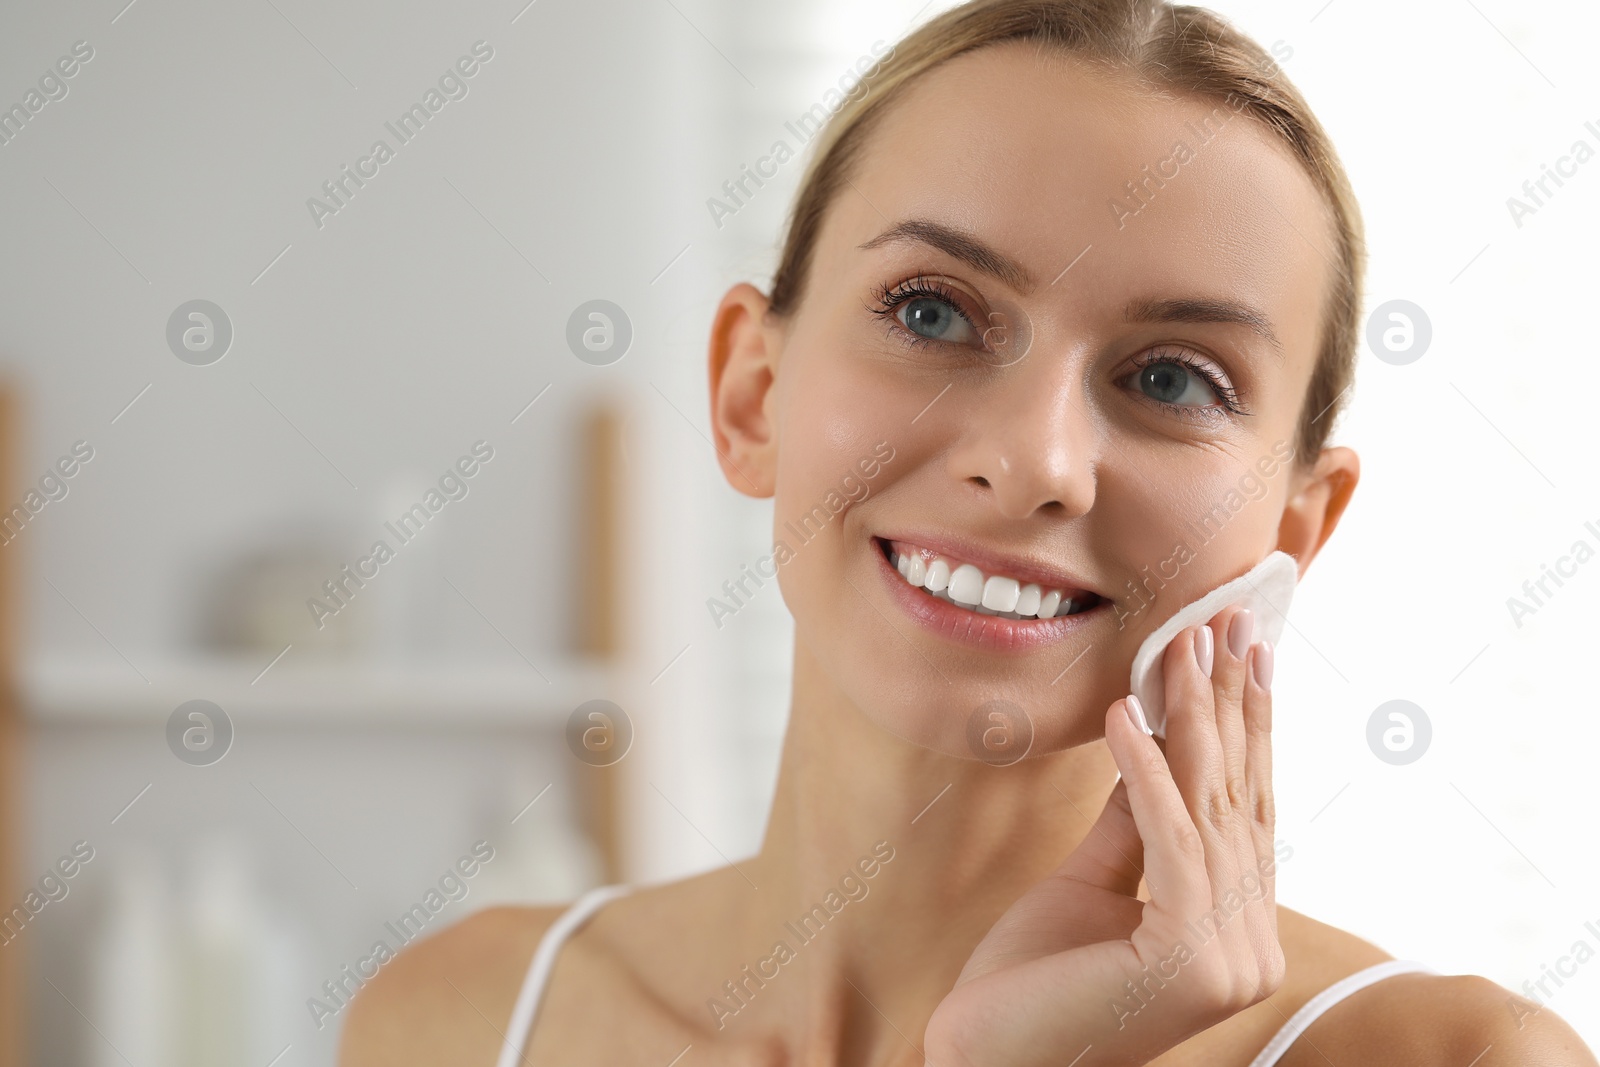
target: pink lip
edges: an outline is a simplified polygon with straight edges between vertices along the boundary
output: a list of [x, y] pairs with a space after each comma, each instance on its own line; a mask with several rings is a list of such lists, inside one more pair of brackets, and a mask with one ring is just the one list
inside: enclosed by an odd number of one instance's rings
[[869, 539], [868, 545], [891, 598], [924, 630], [955, 643], [990, 651], [1025, 652], [1059, 641], [1079, 631], [1106, 613], [1111, 602], [1103, 599], [1093, 607], [1078, 614], [1049, 619], [1017, 620], [979, 614], [963, 609], [912, 586], [889, 564], [876, 539]]

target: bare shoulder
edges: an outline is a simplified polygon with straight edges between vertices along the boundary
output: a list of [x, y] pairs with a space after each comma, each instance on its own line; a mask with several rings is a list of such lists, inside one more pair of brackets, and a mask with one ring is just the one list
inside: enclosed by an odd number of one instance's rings
[[[690, 988], [716, 988], [714, 982], [697, 974], [697, 954], [684, 954], [682, 928], [704, 928], [709, 886], [727, 878], [714, 871], [677, 883], [638, 889], [608, 904], [566, 940], [555, 959], [533, 1027], [526, 1036], [525, 1063], [666, 1062], [703, 1033], [663, 993], [688, 982]], [[427, 940], [417, 942], [381, 968], [351, 1002], [341, 1045], [340, 1067], [435, 1067], [489, 1067], [499, 1057], [515, 1002], [541, 938], [566, 909], [503, 907], [478, 912]]]
[[[1402, 973], [1378, 981], [1342, 999], [1309, 1024], [1279, 1061], [1279, 1067], [1324, 1067], [1328, 1062], [1376, 1065], [1508, 1067], [1535, 1063], [1548, 1067], [1600, 1067], [1577, 1033], [1549, 1007], [1543, 1008], [1481, 976]], [[1266, 1009], [1267, 1022], [1280, 1026], [1317, 993], [1345, 976], [1393, 957], [1355, 935], [1280, 906], [1280, 936], [1291, 976], [1273, 997], [1249, 1010]]]
[[564, 909], [557, 907], [493, 907], [474, 913], [459, 922], [404, 949], [367, 981], [351, 1001], [340, 1042], [340, 1067], [376, 1067], [404, 1063], [416, 1066], [494, 1064], [521, 984], [539, 940]]
[[[1301, 1030], [1277, 1062], [1275, 1067], [1325, 1067], [1329, 1064], [1361, 1064], [1365, 1067], [1527, 1067], [1600, 1067], [1573, 1030], [1549, 1008], [1543, 1009], [1480, 976], [1398, 973], [1377, 981], [1336, 1002]], [[1395, 957], [1358, 936], [1280, 905], [1278, 911], [1279, 938], [1286, 964], [1284, 981], [1271, 996], [1184, 1042], [1153, 1062], [1151, 1067], [1191, 1067], [1196, 1064], [1248, 1063], [1317, 995], [1348, 976]]]
[[1404, 974], [1394, 976], [1351, 995], [1310, 1025], [1281, 1061], [1281, 1067], [1309, 1067], [1331, 1061], [1373, 1064], [1493, 1067], [1596, 1067], [1598, 1061], [1576, 1032], [1550, 1008], [1538, 1005], [1479, 975]]

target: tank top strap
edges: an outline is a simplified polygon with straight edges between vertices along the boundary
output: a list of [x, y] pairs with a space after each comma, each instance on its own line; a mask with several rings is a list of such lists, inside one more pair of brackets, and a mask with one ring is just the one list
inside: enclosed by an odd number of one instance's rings
[[1431, 967], [1419, 961], [1398, 959], [1383, 961], [1355, 972], [1333, 983], [1306, 1002], [1288, 1019], [1251, 1063], [1249, 1067], [1273, 1067], [1311, 1023], [1336, 1004], [1363, 988], [1389, 977], [1404, 973], [1439, 973]]
[[542, 937], [534, 953], [511, 1016], [496, 1067], [525, 1067], [522, 1057], [558, 955], [565, 942], [603, 906], [610, 901], [629, 892], [630, 886], [616, 884], [597, 887], [583, 894], [551, 924]]

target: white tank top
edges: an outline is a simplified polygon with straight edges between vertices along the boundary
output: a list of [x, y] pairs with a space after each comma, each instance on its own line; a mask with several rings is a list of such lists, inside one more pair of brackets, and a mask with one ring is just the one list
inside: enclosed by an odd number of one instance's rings
[[[508, 1024], [497, 1067], [525, 1067], [522, 1057], [557, 957], [566, 940], [592, 917], [605, 903], [630, 891], [626, 885], [601, 886], [584, 894], [547, 929], [534, 954]], [[1363, 988], [1392, 975], [1417, 972], [1435, 974], [1435, 969], [1415, 960], [1388, 960], [1370, 966], [1339, 980], [1310, 999], [1289, 1018], [1251, 1062], [1250, 1067], [1273, 1067], [1310, 1024], [1335, 1004]]]

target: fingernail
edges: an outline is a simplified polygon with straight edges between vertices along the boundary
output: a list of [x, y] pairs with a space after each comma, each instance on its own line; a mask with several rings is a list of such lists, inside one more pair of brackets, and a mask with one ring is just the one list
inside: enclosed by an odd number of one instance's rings
[[1130, 719], [1134, 725], [1147, 735], [1153, 735], [1153, 732], [1149, 726], [1141, 704], [1137, 697], [1131, 694], [1125, 698], [1125, 708]]
[[1230, 621], [1227, 638], [1230, 651], [1235, 658], [1243, 659], [1250, 645], [1253, 628], [1253, 612], [1248, 608], [1237, 611]]
[[1214, 638], [1211, 628], [1207, 625], [1203, 625], [1197, 628], [1194, 648], [1195, 658], [1200, 669], [1207, 677], [1211, 677], [1214, 661]]
[[1269, 641], [1263, 640], [1257, 646], [1254, 661], [1253, 674], [1257, 686], [1263, 690], [1269, 690], [1273, 673], [1274, 659], [1273, 647]]

